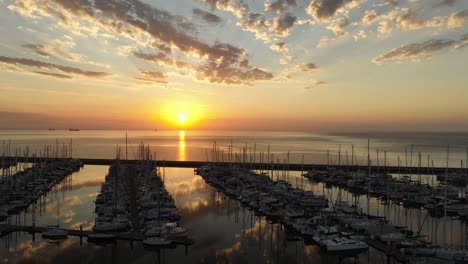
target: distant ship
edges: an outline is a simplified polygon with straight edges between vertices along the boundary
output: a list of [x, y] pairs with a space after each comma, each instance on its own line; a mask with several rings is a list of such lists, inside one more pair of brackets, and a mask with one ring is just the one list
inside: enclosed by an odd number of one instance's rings
[[70, 128], [69, 131], [80, 131], [80, 129], [74, 128]]
[[54, 128], [48, 128], [49, 131], [54, 131], [56, 129]]

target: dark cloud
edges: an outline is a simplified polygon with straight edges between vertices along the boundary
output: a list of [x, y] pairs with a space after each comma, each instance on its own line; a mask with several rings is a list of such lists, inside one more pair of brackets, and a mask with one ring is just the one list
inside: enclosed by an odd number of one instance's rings
[[46, 46], [39, 44], [31, 44], [30, 43], [22, 45], [23, 47], [31, 50], [37, 54], [43, 57], [49, 58], [50, 56], [50, 55], [47, 51], [47, 50]]
[[72, 76], [63, 74], [47, 72], [39, 71], [33, 71], [33, 73], [34, 73], [47, 76], [55, 77], [65, 79], [72, 79]]
[[207, 12], [198, 8], [195, 8], [191, 11], [193, 11], [193, 14], [201, 18], [206, 22], [212, 24], [218, 24], [222, 21], [221, 17], [209, 12]]
[[266, 42], [270, 41], [270, 38], [267, 33], [271, 26], [271, 22], [262, 14], [261, 13], [249, 12], [249, 14], [239, 21], [238, 20], [238, 25], [244, 29], [244, 30], [249, 31], [255, 33], [257, 39], [260, 39]]
[[313, 0], [309, 5], [306, 12], [317, 20], [322, 21], [327, 21], [334, 16], [337, 11], [341, 8], [353, 3], [355, 4], [359, 1], [357, 0]]
[[270, 11], [278, 14], [282, 14], [286, 12], [290, 7], [292, 7], [296, 6], [296, 1], [294, 0], [276, 0], [278, 1], [271, 2], [267, 2], [265, 5], [265, 9], [266, 11]]
[[138, 58], [145, 60], [154, 62], [160, 65], [164, 65], [168, 66], [173, 65], [173, 63], [172, 59], [168, 57], [165, 53], [161, 52], [156, 54], [150, 54], [138, 52], [134, 52], [133, 55]]
[[445, 39], [432, 39], [427, 41], [418, 43], [414, 43], [406, 45], [396, 48], [374, 58], [373, 62], [378, 64], [382, 63], [386, 61], [397, 61], [416, 60], [420, 60], [431, 57], [433, 53], [452, 46], [457, 43], [457, 41]]
[[427, 22], [417, 17], [415, 11], [412, 9], [406, 9], [404, 13], [396, 19], [398, 26], [404, 30], [418, 29], [424, 27], [426, 23]]
[[100, 72], [83, 70], [78, 68], [59, 65], [40, 61], [22, 58], [14, 58], [10, 57], [0, 56], [0, 63], [8, 64], [12, 65], [33, 67], [41, 69], [57, 70], [65, 73], [81, 75], [89, 77], [99, 78], [108, 76], [111, 74], [104, 72]]
[[455, 4], [456, 0], [440, 0], [440, 2], [436, 4], [435, 3], [435, 7], [446, 6], [453, 6]]
[[389, 5], [395, 7], [399, 5], [398, 0], [384, 0], [384, 3]]
[[313, 71], [318, 69], [318, 67], [313, 63], [307, 63], [299, 65], [300, 69], [303, 71]]
[[156, 48], [165, 53], [169, 53], [173, 50], [170, 47], [165, 44], [161, 43], [153, 43], [152, 46]]
[[275, 35], [280, 36], [287, 36], [289, 31], [293, 26], [296, 20], [296, 17], [291, 15], [290, 13], [284, 13], [276, 18], [274, 22], [274, 25]]

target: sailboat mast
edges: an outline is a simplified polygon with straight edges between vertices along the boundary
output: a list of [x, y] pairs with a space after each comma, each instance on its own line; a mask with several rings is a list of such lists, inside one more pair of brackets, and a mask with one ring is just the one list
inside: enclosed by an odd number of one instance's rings
[[447, 153], [446, 168], [445, 177], [444, 196], [444, 230], [443, 228], [444, 236], [444, 249], [446, 246], [446, 224], [447, 206], [447, 182], [448, 176], [449, 158], [449, 153], [450, 147], [448, 144], [447, 149]]
[[371, 187], [370, 180], [371, 172], [370, 151], [370, 139], [368, 139], [368, 183], [367, 200], [367, 211], [368, 217], [369, 219], [370, 211], [370, 185]]

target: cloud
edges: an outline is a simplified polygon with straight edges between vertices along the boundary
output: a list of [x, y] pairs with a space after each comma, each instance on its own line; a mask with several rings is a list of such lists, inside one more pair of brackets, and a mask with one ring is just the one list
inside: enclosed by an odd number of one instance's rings
[[174, 63], [172, 59], [168, 57], [165, 53], [161, 52], [160, 52], [156, 54], [150, 54], [139, 52], [133, 52], [133, 55], [138, 58], [145, 60], [154, 62], [158, 64], [159, 65], [166, 66], [170, 66], [174, 65]]
[[[229, 57], [197, 64], [191, 64], [187, 62], [177, 61], [171, 59], [162, 53], [154, 54], [147, 54], [136, 52], [133, 54], [138, 58], [157, 63], [160, 65], [168, 65], [180, 68], [191, 70], [195, 72], [197, 80], [220, 84], [240, 84], [249, 85], [254, 81], [273, 79], [273, 74], [261, 69], [249, 65], [247, 60], [239, 61], [235, 66], [228, 61]], [[243, 51], [229, 44], [221, 44], [219, 43], [215, 45], [220, 49], [235, 53], [243, 52]]]
[[33, 51], [37, 54], [43, 57], [48, 58], [50, 57], [50, 55], [47, 51], [47, 50], [46, 46], [38, 44], [24, 44], [23, 47], [29, 49]]
[[346, 7], [346, 6], [353, 7], [357, 6], [359, 0], [313, 0], [309, 5], [306, 10], [307, 13], [318, 21], [328, 21], [338, 12]]
[[290, 30], [294, 25], [297, 20], [297, 17], [288, 12], [289, 8], [296, 6], [296, 0], [279, 0], [271, 2], [266, 2], [264, 6], [265, 11], [273, 13], [273, 17], [267, 15], [259, 12], [250, 11], [249, 6], [242, 1], [222, 0], [201, 0], [199, 1], [210, 6], [214, 9], [217, 9], [231, 12], [238, 18], [237, 25], [246, 31], [255, 33], [255, 38], [261, 40], [265, 43], [270, 43], [272, 38], [283, 38], [288, 36]]
[[374, 10], [366, 10], [364, 16], [362, 18], [362, 24], [366, 25], [370, 25], [377, 17], [378, 15], [376, 11]]
[[198, 8], [194, 8], [192, 11], [194, 15], [198, 16], [206, 22], [214, 25], [218, 24], [222, 21], [221, 17], [209, 12], [207, 12]]
[[0, 56], [0, 63], [8, 64], [12, 65], [33, 67], [41, 69], [57, 70], [66, 73], [71, 74], [75, 74], [84, 76], [88, 77], [99, 78], [105, 77], [110, 75], [109, 73], [84, 70], [78, 68], [66, 66], [59, 65], [45, 62], [29, 59]]
[[265, 10], [268, 11], [273, 12], [278, 14], [282, 14], [286, 12], [291, 7], [297, 6], [296, 5], [296, 1], [294, 0], [276, 0], [278, 1], [270, 2], [266, 2], [265, 5]]
[[364, 30], [361, 30], [357, 32], [353, 37], [355, 40], [356, 41], [358, 41], [366, 38], [367, 36]]
[[374, 58], [372, 61], [377, 64], [380, 64], [386, 61], [393, 61], [400, 62], [410, 60], [415, 61], [419, 61], [431, 57], [434, 52], [439, 51], [452, 46], [457, 43], [457, 41], [446, 39], [432, 39], [427, 41], [418, 43], [414, 43], [406, 45], [396, 48]]
[[440, 2], [434, 5], [434, 7], [447, 6], [453, 6], [455, 4], [456, 0], [440, 0]]
[[166, 79], [167, 79], [167, 75], [164, 73], [160, 71], [148, 71], [140, 70], [142, 77], [134, 77], [135, 80], [141, 81], [147, 84], [151, 84], [155, 83], [160, 84], [166, 84], [168, 83]]
[[111, 66], [100, 63], [91, 60], [80, 54], [75, 53], [71, 50], [76, 46], [72, 38], [68, 36], [64, 36], [63, 38], [51, 40], [48, 44], [43, 44], [27, 43], [21, 46], [32, 51], [36, 54], [40, 56], [45, 58], [49, 58], [54, 57], [63, 60], [93, 65], [103, 67], [109, 68]]
[[[140, 40], [138, 36], [143, 34], [149, 39], [148, 43], [159, 43], [156, 45], [163, 45], [174, 53], [184, 56], [189, 60], [198, 60], [199, 65], [195, 68], [203, 71], [199, 75], [203, 79], [226, 83], [247, 83], [258, 79], [269, 78], [271, 74], [251, 65], [246, 50], [226, 43], [209, 44], [197, 38], [197, 27], [187, 18], [164, 11], [138, 0], [123, 1], [113, 0], [96, 0], [92, 2], [86, 0], [80, 1], [72, 1], [58, 0], [54, 3], [48, 2], [39, 4], [34, 1], [27, 2], [32, 6], [17, 4], [16, 8], [37, 15], [37, 9], [44, 16], [55, 17], [71, 28], [73, 24], [79, 24], [83, 21], [92, 22], [93, 27], [102, 28], [123, 35], [136, 41]], [[241, 11], [242, 16], [246, 11], [246, 4], [236, 4], [232, 1], [226, 0], [207, 0], [202, 2], [218, 9], [229, 10], [233, 12]], [[235, 82], [223, 73], [227, 71], [236, 72], [248, 77], [245, 82], [241, 81], [237, 77]], [[207, 72], [206, 67], [216, 71], [211, 73]], [[162, 50], [162, 53], [168, 53], [168, 50]], [[64, 18], [61, 14], [67, 14]]]
[[241, 18], [247, 13], [248, 7], [245, 3], [241, 2], [238, 2], [234, 0], [199, 0], [200, 2], [210, 6], [212, 9], [216, 9], [231, 12], [238, 18]]
[[454, 30], [463, 28], [467, 23], [468, 25], [468, 9], [466, 9], [461, 11], [452, 13], [448, 18], [447, 23], [447, 27], [450, 29]]
[[249, 31], [255, 33], [255, 37], [265, 42], [270, 42], [270, 37], [268, 34], [269, 27], [270, 29], [272, 25], [271, 23], [263, 14], [259, 13], [249, 12], [248, 16], [237, 22], [237, 25], [244, 29], [244, 30]]
[[395, 7], [399, 5], [398, 0], [384, 0], [384, 4], [389, 5]]
[[333, 39], [328, 38], [330, 37], [325, 36], [323, 37], [322, 37], [319, 41], [316, 46], [318, 48], [323, 48], [329, 45], [330, 43]]
[[55, 77], [65, 79], [72, 79], [72, 76], [63, 74], [47, 72], [39, 71], [33, 71], [33, 73], [34, 73], [47, 76]]
[[434, 17], [430, 19], [426, 20], [422, 19], [418, 17], [413, 9], [409, 8], [396, 8], [386, 14], [380, 16], [380, 20], [377, 29], [381, 37], [387, 36], [392, 33], [394, 29], [398, 29], [403, 31], [407, 31], [414, 30], [431, 27], [435, 28], [439, 28], [444, 26], [445, 22], [445, 18], [441, 17]]
[[293, 26], [296, 20], [296, 17], [291, 15], [290, 13], [284, 13], [276, 18], [275, 17], [274, 24], [273, 23], [275, 35], [280, 37], [284, 37], [288, 36], [289, 32], [289, 31]]
[[323, 81], [318, 80], [314, 80], [314, 82], [310, 85], [305, 86], [304, 89], [309, 90], [317, 86], [325, 84], [325, 82]]
[[408, 30], [419, 29], [425, 26], [425, 21], [417, 17], [416, 16], [414, 10], [410, 9], [405, 9], [403, 14], [401, 16], [397, 17], [396, 21], [400, 28], [404, 30]]
[[275, 51], [278, 52], [288, 52], [287, 44], [283, 42], [279, 42], [281, 43], [276, 43], [271, 45], [270, 48]]
[[458, 49], [468, 46], [468, 33], [467, 33], [463, 35], [460, 39], [454, 46], [455, 49]]
[[318, 69], [318, 67], [313, 63], [307, 63], [299, 65], [299, 68], [303, 71], [314, 71]]
[[344, 31], [344, 28], [350, 24], [349, 20], [346, 18], [338, 18], [340, 19], [333, 20], [327, 27], [327, 29], [330, 29], [335, 35], [336, 36], [342, 36], [347, 34], [348, 33]]

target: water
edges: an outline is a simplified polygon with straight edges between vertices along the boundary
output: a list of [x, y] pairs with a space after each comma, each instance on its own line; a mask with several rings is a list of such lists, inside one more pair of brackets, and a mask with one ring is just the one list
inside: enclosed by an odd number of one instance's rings
[[[58, 244], [47, 242], [37, 234], [33, 243], [31, 234], [23, 233], [14, 233], [0, 240], [1, 247], [0, 252], [4, 262], [36, 263], [38, 258], [47, 263], [60, 263], [66, 260], [72, 263], [127, 263], [131, 261], [138, 263], [215, 263], [339, 263], [339, 258], [321, 255], [318, 246], [306, 245], [289, 234], [278, 224], [271, 224], [264, 218], [256, 216], [250, 211], [242, 208], [237, 201], [228, 198], [205, 183], [201, 177], [193, 174], [193, 170], [184, 168], [162, 168], [167, 190], [173, 194], [182, 215], [181, 225], [188, 228], [197, 243], [187, 248], [179, 246], [175, 249], [166, 249], [160, 252], [145, 251], [140, 243], [119, 242], [108, 246], [96, 246], [83, 240], [81, 246], [79, 238], [72, 237]], [[88, 230], [92, 228], [94, 217], [94, 200], [109, 166], [92, 166], [88, 165], [57, 186], [45, 197], [40, 200], [35, 207], [30, 206], [26, 212], [10, 218], [8, 222], [18, 224], [31, 224], [35, 216], [36, 225], [56, 224], [58, 218], [62, 227]], [[390, 220], [399, 225], [406, 225], [415, 230], [422, 226], [422, 235], [428, 235], [427, 240], [431, 240], [436, 224], [438, 228], [437, 243], [441, 245], [446, 242], [455, 247], [466, 247], [466, 237], [460, 234], [466, 233], [466, 225], [456, 220], [446, 222], [448, 233], [445, 240], [442, 236], [442, 221], [431, 217], [422, 225], [425, 215], [423, 210], [411, 209], [407, 210], [399, 206], [394, 206], [388, 209], [378, 203], [377, 199], [371, 198], [371, 213], [381, 215], [387, 214]], [[324, 194], [335, 200], [338, 192], [337, 188], [329, 189], [323, 188], [322, 184], [308, 181], [299, 176], [299, 172], [285, 172], [285, 177], [294, 185], [313, 191], [317, 194]], [[369, 255], [363, 253], [359, 257], [359, 263], [372, 263], [384, 258], [383, 254], [371, 249]], [[343, 198], [351, 201], [351, 195], [344, 191]], [[353, 263], [354, 259], [348, 259], [343, 263]], [[365, 195], [359, 199], [365, 205]]]
[[[86, 240], [72, 237], [59, 243], [50, 243], [36, 234], [33, 242], [32, 234], [16, 233], [0, 239], [0, 262], [19, 263], [215, 263], [339, 263], [339, 258], [321, 255], [318, 246], [305, 244], [287, 232], [279, 224], [273, 224], [241, 207], [237, 201], [228, 198], [205, 183], [200, 176], [194, 175], [193, 169], [179, 168], [163, 168], [162, 172], [168, 191], [173, 194], [182, 215], [181, 225], [188, 228], [196, 243], [186, 248], [182, 246], [155, 252], [145, 250], [140, 243], [122, 241], [106, 246], [89, 245]], [[233, 146], [242, 147], [247, 142], [252, 149], [255, 143], [257, 150], [266, 152], [269, 143], [271, 151], [286, 158], [287, 152], [295, 153], [289, 157], [300, 161], [303, 152], [307, 161], [326, 161], [323, 157], [327, 149], [336, 150], [341, 143], [343, 149], [355, 143], [358, 154], [365, 156], [367, 137], [363, 135], [321, 135], [299, 132], [207, 132], [185, 131], [185, 136], [178, 131], [130, 131], [129, 136], [131, 154], [140, 140], [154, 147], [159, 159], [206, 160], [206, 149], [211, 147], [214, 139], [219, 146], [228, 147], [233, 140]], [[92, 228], [94, 221], [94, 201], [109, 167], [85, 165], [83, 169], [53, 188], [51, 192], [21, 214], [8, 219], [9, 223], [30, 225], [34, 221], [39, 226], [60, 223], [61, 227], [87, 230]], [[73, 137], [73, 152], [75, 157], [111, 158], [115, 154], [116, 144], [125, 145], [125, 131], [0, 131], [0, 140], [11, 139], [11, 150], [29, 145], [38, 150], [45, 144], [53, 145]], [[466, 224], [453, 218], [445, 221], [427, 216], [424, 210], [408, 209], [398, 206], [384, 207], [376, 198], [371, 198], [370, 207], [371, 214], [386, 215], [394, 224], [410, 226], [413, 231], [420, 229], [424, 239], [439, 245], [448, 244], [455, 248], [467, 248]], [[400, 152], [413, 144], [413, 150], [425, 149], [431, 152], [431, 156], [444, 156], [443, 144], [461, 143], [452, 149], [453, 159], [462, 159], [465, 151], [460, 138], [468, 139], [468, 135], [451, 137], [452, 134], [440, 134], [440, 138], [432, 143], [422, 137], [397, 135], [393, 137], [383, 136], [372, 138], [373, 146]], [[301, 177], [299, 172], [285, 172], [280, 174], [294, 185], [325, 195], [335, 201], [339, 189], [325, 189], [321, 183], [313, 183]], [[358, 258], [359, 263], [373, 263], [386, 261], [386, 257], [378, 251], [371, 249], [368, 254], [361, 254]], [[341, 196], [351, 202], [352, 196], [345, 191]], [[366, 196], [359, 198], [361, 205], [366, 205]], [[354, 259], [347, 259], [340, 263], [354, 263]], [[445, 238], [442, 231], [445, 223], [447, 232]], [[464, 194], [465, 190], [461, 189], [459, 194]]]
[[[26, 145], [30, 147], [30, 153], [38, 154], [44, 151], [44, 145], [49, 145], [53, 148], [67, 146], [72, 139], [73, 156], [81, 158], [114, 158], [118, 144], [121, 148], [122, 154], [131, 159], [135, 158], [137, 146], [141, 141], [149, 145], [155, 153], [157, 160], [195, 160], [204, 161], [213, 159], [212, 150], [215, 140], [218, 147], [225, 150], [225, 160], [231, 143], [234, 152], [241, 154], [244, 147], [247, 154], [256, 152], [255, 161], [260, 161], [260, 151], [266, 154], [270, 145], [270, 153], [274, 155], [273, 160], [283, 162], [289, 158], [290, 163], [301, 163], [304, 156], [304, 163], [338, 163], [338, 155], [341, 145], [341, 164], [351, 164], [351, 146], [354, 145], [354, 161], [360, 164], [367, 164], [367, 139], [371, 140], [371, 156], [372, 164], [384, 164], [384, 151], [387, 151], [387, 164], [398, 166], [398, 156], [402, 166], [418, 166], [418, 152], [422, 153], [421, 163], [423, 167], [427, 166], [428, 160], [433, 161], [435, 166], [446, 167], [447, 153], [447, 146], [450, 146], [449, 157], [451, 167], [460, 167], [462, 160], [464, 167], [467, 156], [468, 140], [468, 133], [387, 133], [321, 134], [306, 132], [231, 131], [128, 131], [128, 147], [126, 153], [126, 131], [91, 130], [77, 131], [56, 130], [52, 131], [44, 130], [2, 130], [0, 134], [0, 140], [3, 144], [3, 150], [10, 140], [10, 154], [14, 155], [16, 149], [20, 153], [24, 152]], [[327, 160], [327, 150], [330, 154], [331, 159]], [[377, 150], [379, 150], [379, 157], [377, 160]]]

